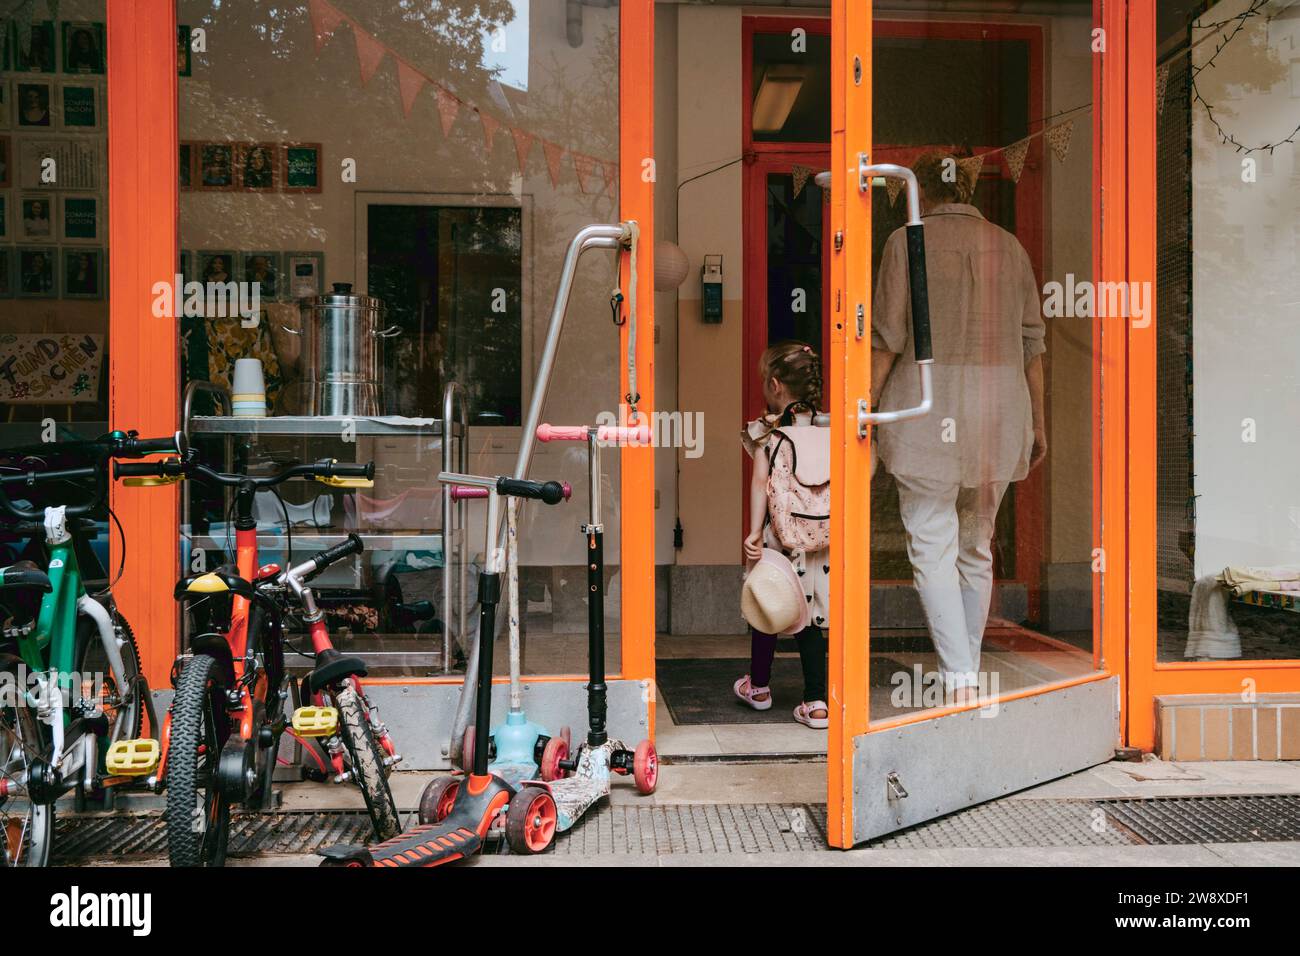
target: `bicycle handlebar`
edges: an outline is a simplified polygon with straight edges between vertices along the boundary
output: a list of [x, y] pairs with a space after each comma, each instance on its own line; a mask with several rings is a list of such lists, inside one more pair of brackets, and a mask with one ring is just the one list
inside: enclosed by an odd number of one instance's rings
[[135, 464], [114, 463], [114, 479], [130, 477], [185, 477], [225, 486], [249, 485], [258, 489], [272, 487], [292, 478], [355, 478], [374, 479], [374, 462], [358, 463], [340, 463], [331, 459], [323, 459], [315, 463], [293, 466], [277, 474], [261, 477], [221, 473], [191, 458], [183, 459], [172, 458], [159, 461]]
[[364, 549], [364, 544], [361, 538], [355, 533], [349, 533], [347, 539], [339, 544], [318, 553], [310, 559], [315, 565], [315, 573], [319, 573], [332, 564], [352, 555], [362, 553]]
[[546, 504], [553, 505], [571, 497], [571, 488], [567, 482], [549, 481], [544, 482], [526, 479], [518, 479], [502, 476], [497, 479], [496, 486], [497, 492], [502, 495], [541, 501]]

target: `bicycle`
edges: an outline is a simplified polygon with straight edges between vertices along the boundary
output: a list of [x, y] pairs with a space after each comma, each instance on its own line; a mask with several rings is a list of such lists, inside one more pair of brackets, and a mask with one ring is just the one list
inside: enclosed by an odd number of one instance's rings
[[[202, 464], [191, 451], [184, 458], [117, 466], [114, 476], [132, 486], [156, 486], [188, 479], [234, 488], [236, 562], [180, 579], [173, 594], [181, 601], [228, 599], [216, 628], [195, 634], [173, 668], [174, 699], [163, 722], [161, 766], [149, 783], [167, 793], [165, 816], [170, 861], [173, 866], [221, 866], [226, 860], [231, 805], [262, 809], [269, 797], [281, 738], [287, 728], [295, 737], [324, 739], [338, 782], [352, 779], [361, 788], [378, 838], [386, 839], [401, 829], [386, 775], [400, 758], [361, 685], [366, 663], [333, 649], [323, 615], [307, 582], [327, 566], [363, 549], [356, 535], [287, 570], [273, 564], [259, 566], [254, 496], [293, 478], [308, 478], [336, 488], [371, 487], [374, 464], [341, 464], [331, 459], [292, 467], [267, 477], [220, 473]], [[286, 718], [283, 705], [289, 695], [284, 658], [286, 609], [279, 600], [287, 594], [299, 603], [312, 638], [315, 665], [303, 682], [305, 703]]]
[[[107, 497], [107, 463], [111, 459], [185, 450], [183, 435], [160, 439], [138, 439], [135, 432], [114, 431], [96, 440], [52, 443], [6, 452], [27, 467], [16, 474], [0, 474], [0, 509], [16, 522], [7, 531], [42, 542], [48, 554], [45, 571], [29, 560], [19, 561], [0, 572], [0, 589], [11, 612], [0, 639], [0, 668], [3, 696], [0, 708], [0, 817], [4, 824], [3, 865], [42, 866], [49, 864], [54, 836], [55, 801], [75, 787], [79, 804], [149, 773], [158, 758], [158, 741], [139, 737], [145, 712], [155, 733], [158, 726], [134, 634], [107, 594], [96, 597], [86, 591], [78, 553]], [[88, 502], [36, 507], [31, 499], [41, 484], [96, 482]], [[90, 465], [39, 470], [55, 457], [90, 458]], [[27, 506], [13, 502], [5, 488], [24, 486]], [[25, 597], [42, 594], [36, 612], [23, 616]]]

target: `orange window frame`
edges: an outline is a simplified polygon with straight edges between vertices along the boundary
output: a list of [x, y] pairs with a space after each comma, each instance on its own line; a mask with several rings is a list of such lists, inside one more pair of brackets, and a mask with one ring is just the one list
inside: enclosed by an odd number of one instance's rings
[[[153, 286], [175, 275], [179, 243], [177, 24], [175, 4], [169, 0], [115, 0], [107, 5], [110, 268], [110, 426], [136, 429], [147, 435], [168, 434], [180, 421], [178, 329], [176, 319], [152, 317]], [[152, 687], [165, 689], [178, 648], [179, 622], [171, 588], [179, 573], [179, 497], [176, 488], [154, 490], [151, 494], [123, 495], [114, 487], [111, 502], [129, 541], [129, 560], [114, 597], [141, 640], [142, 665]], [[653, 0], [623, 0], [620, 6], [619, 105], [620, 218], [638, 221], [641, 239], [636, 259], [638, 289], [653, 290], [654, 182], [652, 171], [654, 27]], [[645, 447], [621, 449], [622, 679], [653, 681], [654, 676], [654, 450]], [[654, 296], [643, 292], [638, 301], [637, 368], [641, 413], [651, 415], [654, 407]], [[442, 679], [392, 679], [392, 683], [460, 683], [460, 678]], [[143, 343], [174, 343], [166, 361]], [[622, 287], [630, 288], [630, 257], [623, 257]], [[622, 323], [619, 356], [625, 355], [630, 323]], [[628, 391], [627, 368], [620, 360], [620, 395]], [[120, 544], [114, 538], [112, 562], [120, 559]], [[551, 680], [580, 680], [582, 675], [564, 675]], [[652, 734], [655, 708], [648, 708]]]

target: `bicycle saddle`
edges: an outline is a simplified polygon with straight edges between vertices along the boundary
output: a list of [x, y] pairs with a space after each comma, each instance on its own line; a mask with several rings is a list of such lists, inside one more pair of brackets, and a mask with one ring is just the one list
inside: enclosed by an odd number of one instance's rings
[[50, 593], [52, 586], [47, 575], [42, 571], [30, 560], [22, 560], [0, 570], [0, 589], [32, 589]]
[[367, 670], [365, 662], [358, 657], [348, 656], [333, 648], [327, 648], [317, 654], [315, 668], [303, 678], [309, 693], [318, 693], [348, 676], [366, 676]]
[[175, 587], [174, 596], [177, 600], [189, 597], [209, 596], [228, 593], [250, 599], [254, 599], [254, 585], [240, 577], [235, 565], [224, 565], [212, 571], [188, 576], [181, 579]]

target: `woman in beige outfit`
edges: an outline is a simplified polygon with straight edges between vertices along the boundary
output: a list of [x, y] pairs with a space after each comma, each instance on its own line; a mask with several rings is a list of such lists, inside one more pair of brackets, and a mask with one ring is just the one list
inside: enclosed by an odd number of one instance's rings
[[[977, 177], [946, 153], [927, 153], [913, 165], [921, 190], [934, 361], [934, 403], [931, 415], [880, 426], [878, 437], [880, 461], [896, 480], [914, 580], [936, 649], [947, 701], [960, 704], [977, 696], [980, 650], [993, 587], [991, 541], [998, 509], [1009, 482], [1020, 481], [1044, 459], [1047, 447], [1043, 413], [1043, 355], [1045, 332], [1038, 287], [1027, 253], [1012, 234], [986, 220], [970, 202]], [[920, 399], [911, 332], [905, 232], [900, 228], [887, 240], [875, 288], [872, 324], [872, 401], [886, 409], [914, 406]]]

